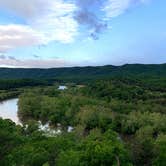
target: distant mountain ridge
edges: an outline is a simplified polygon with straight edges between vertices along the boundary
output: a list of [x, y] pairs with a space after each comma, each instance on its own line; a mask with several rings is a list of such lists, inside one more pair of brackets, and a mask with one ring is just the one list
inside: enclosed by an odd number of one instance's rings
[[120, 66], [115, 66], [111, 65], [101, 66], [91, 67], [93, 66], [81, 67], [74, 67], [54, 68], [47, 69], [31, 68], [0, 68], [0, 79], [38, 79], [63, 78], [67, 78], [71, 79], [78, 78], [104, 78], [118, 76], [120, 77], [125, 76], [138, 76], [142, 77], [147, 76], [166, 77], [166, 63], [164, 64], [147, 64], [149, 65], [143, 64], [128, 64]]

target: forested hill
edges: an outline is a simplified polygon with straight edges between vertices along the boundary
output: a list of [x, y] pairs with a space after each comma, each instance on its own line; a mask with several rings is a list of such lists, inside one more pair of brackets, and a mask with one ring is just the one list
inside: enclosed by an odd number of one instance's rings
[[69, 79], [77, 79], [82, 78], [80, 79], [91, 78], [105, 78], [117, 76], [133, 76], [146, 76], [157, 76], [166, 77], [166, 62], [165, 64], [153, 65], [133, 64], [128, 64], [121, 66], [112, 66], [112, 65], [93, 67], [76, 67], [60, 68], [40, 69], [33, 69], [13, 68], [0, 68], [0, 79], [16, 79], [29, 78], [34, 79], [32, 78], [38, 79], [59, 78], [64, 79], [62, 78]]

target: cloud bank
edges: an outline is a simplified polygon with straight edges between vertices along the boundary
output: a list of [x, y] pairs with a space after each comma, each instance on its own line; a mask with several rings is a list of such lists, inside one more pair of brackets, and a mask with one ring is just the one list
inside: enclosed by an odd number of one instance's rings
[[25, 20], [26, 24], [17, 24], [13, 25], [12, 23], [7, 25], [0, 25], [0, 52], [5, 52], [13, 48], [16, 48], [22, 46], [29, 46], [46, 44], [52, 41], [57, 41], [63, 43], [68, 43], [72, 42], [77, 34], [77, 27], [78, 25], [76, 21], [73, 17], [73, 13], [74, 13], [76, 9], [76, 5], [72, 3], [68, 2], [64, 2], [63, 0], [58, 0], [54, 1], [54, 0], [49, 1], [43, 0], [27, 0], [29, 1], [21, 0], [0, 0], [0, 8], [8, 11]]
[[99, 38], [99, 34], [104, 32], [107, 28], [109, 20], [122, 14], [135, 5], [144, 3], [148, 0], [27, 0], [0, 0], [0, 10], [2, 9], [9, 12], [11, 14], [24, 20], [26, 22], [23, 24], [14, 24], [12, 23], [0, 25], [0, 52], [3, 53], [15, 48], [22, 47], [40, 45], [45, 45], [52, 41], [55, 41], [63, 43], [71, 43], [83, 32], [79, 29], [85, 28], [84, 32], [89, 36], [95, 40]]
[[57, 58], [55, 59], [31, 59], [21, 60], [14, 58], [16, 57], [10, 56], [6, 56], [8, 57], [1, 55], [0, 56], [0, 67], [18, 67], [23, 68], [21, 67], [28, 68], [49, 68], [66, 66], [67, 67], [73, 65], [69, 62], [66, 62], [65, 60]]
[[45, 42], [44, 40], [44, 36], [31, 28], [28, 26], [16, 25], [12, 25], [13, 24], [9, 25], [0, 25], [0, 52], [6, 52], [10, 49], [18, 47], [30, 46], [35, 45], [39, 45]]

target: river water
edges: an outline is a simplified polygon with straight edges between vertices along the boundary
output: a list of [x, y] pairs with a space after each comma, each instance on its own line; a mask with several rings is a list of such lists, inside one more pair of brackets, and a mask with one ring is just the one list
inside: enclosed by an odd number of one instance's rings
[[[21, 124], [21, 122], [20, 122], [17, 114], [18, 110], [18, 104], [17, 106], [18, 100], [18, 98], [14, 98], [16, 99], [9, 99], [2, 102], [0, 102], [0, 117], [4, 119], [9, 119], [16, 123], [17, 124]], [[68, 88], [65, 86], [59, 86], [58, 90], [59, 89], [60, 90], [64, 90]]]
[[4, 119], [10, 119], [17, 124], [21, 124], [20, 123], [17, 113], [18, 109], [18, 104], [17, 106], [18, 100], [18, 98], [14, 99], [10, 99], [2, 102], [0, 102], [0, 117]]
[[[2, 102], [0, 102], [0, 117], [4, 119], [9, 119], [16, 123], [16, 124], [20, 124], [21, 126], [21, 122], [19, 120], [17, 112], [18, 112], [18, 107], [17, 102], [18, 104], [18, 98], [14, 99], [10, 99]], [[57, 127], [57, 129], [50, 129], [49, 125], [48, 123], [44, 125], [43, 126], [39, 120], [39, 129], [48, 133], [50, 134], [48, 135], [52, 135], [61, 133], [61, 129], [60, 131]], [[68, 126], [68, 127], [67, 131], [70, 132], [74, 129], [73, 128], [72, 126]]]

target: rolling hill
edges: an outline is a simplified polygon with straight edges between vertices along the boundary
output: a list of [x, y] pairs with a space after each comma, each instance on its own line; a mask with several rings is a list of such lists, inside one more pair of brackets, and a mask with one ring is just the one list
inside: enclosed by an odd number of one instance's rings
[[85, 67], [75, 67], [57, 68], [43, 69], [27, 68], [29, 69], [21, 68], [0, 68], [0, 79], [51, 79], [88, 79], [99, 78], [120, 77], [138, 77], [145, 77], [149, 76], [158, 77], [166, 77], [166, 64], [158, 64], [160, 65], [154, 64], [150, 65], [138, 64], [125, 64], [127, 65], [119, 66], [115, 66], [109, 65], [105, 66], [89, 67], [91, 66]]

